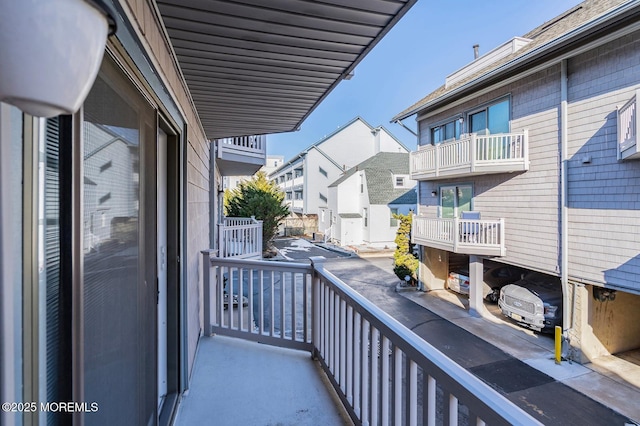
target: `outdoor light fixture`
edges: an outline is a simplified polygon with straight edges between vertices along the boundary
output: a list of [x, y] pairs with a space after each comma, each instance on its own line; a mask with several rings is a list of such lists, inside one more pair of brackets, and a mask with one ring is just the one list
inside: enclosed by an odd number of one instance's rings
[[435, 190], [431, 191], [431, 193], [432, 197], [436, 197], [438, 194], [437, 190]]
[[103, 0], [0, 0], [0, 9], [2, 13], [2, 23], [0, 27], [0, 101], [11, 104], [34, 116], [47, 117], [72, 113], [79, 109], [90, 90], [97, 75], [104, 53], [107, 36], [116, 32], [115, 10]]

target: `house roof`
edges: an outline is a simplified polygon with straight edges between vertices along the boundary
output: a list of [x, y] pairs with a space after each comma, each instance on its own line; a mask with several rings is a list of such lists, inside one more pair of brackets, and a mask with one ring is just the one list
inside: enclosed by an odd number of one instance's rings
[[[537, 67], [566, 58], [569, 53], [580, 47], [605, 40], [607, 36], [633, 22], [637, 22], [640, 15], [640, 7], [637, 0], [586, 0], [555, 18], [541, 25], [521, 37], [530, 41], [512, 53], [493, 62], [453, 84], [443, 85], [413, 105], [393, 117], [392, 122], [402, 120], [412, 115], [434, 109], [446, 102], [453, 102], [481, 89], [492, 86], [497, 83], [506, 84], [510, 79], [522, 74], [535, 72]], [[482, 56], [474, 61], [483, 60]]]
[[282, 132], [296, 130], [306, 118], [317, 106], [343, 79], [348, 78], [356, 66], [413, 5], [417, 0], [369, 0], [365, 2], [356, 0], [311, 2], [307, 0], [156, 0], [156, 5], [166, 32], [165, 37], [170, 43], [208, 138], [212, 139], [228, 137]]
[[376, 205], [399, 204], [416, 204], [417, 200], [417, 195], [414, 188], [394, 188], [394, 175], [409, 175], [409, 153], [402, 153], [380, 152], [348, 170], [337, 180], [328, 186], [331, 187], [336, 187], [348, 179], [359, 171], [364, 171], [366, 177], [366, 181], [370, 204]]
[[[279, 173], [283, 169], [289, 166], [297, 161], [301, 158], [307, 155], [307, 153], [313, 149], [315, 149], [330, 161], [338, 168], [342, 168], [342, 166], [334, 161], [329, 155], [322, 150], [319, 146], [323, 143], [344, 130], [356, 122], [359, 121], [366, 125], [369, 129], [373, 130], [375, 128], [360, 116], [356, 116], [351, 120], [328, 135], [324, 136], [323, 138], [307, 147], [307, 148], [297, 154], [277, 169], [270, 173], [271, 175]], [[406, 146], [383, 126], [378, 126], [381, 128], [408, 152], [410, 151]]]

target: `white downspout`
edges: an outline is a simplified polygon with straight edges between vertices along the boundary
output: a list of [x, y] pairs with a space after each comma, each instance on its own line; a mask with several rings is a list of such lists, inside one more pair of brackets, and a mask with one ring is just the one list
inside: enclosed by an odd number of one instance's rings
[[561, 61], [561, 82], [560, 149], [560, 168], [561, 180], [560, 191], [561, 213], [561, 277], [563, 309], [563, 335], [566, 341], [569, 342], [569, 332], [573, 327], [570, 314], [575, 310], [575, 303], [569, 311], [568, 284], [568, 203], [567, 199], [568, 193], [567, 165], [568, 137], [568, 84], [567, 59]]

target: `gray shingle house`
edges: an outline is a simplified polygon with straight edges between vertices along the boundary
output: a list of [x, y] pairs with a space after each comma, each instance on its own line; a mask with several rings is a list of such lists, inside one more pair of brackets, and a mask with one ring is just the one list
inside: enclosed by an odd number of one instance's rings
[[365, 244], [382, 247], [393, 247], [398, 224], [393, 217], [394, 213], [406, 214], [410, 211], [415, 211], [417, 198], [415, 190], [415, 181], [409, 177], [409, 153], [400, 153], [381, 152], [348, 170], [338, 179], [329, 185], [327, 208], [320, 208], [319, 221], [319, 230], [325, 237], [342, 245]]
[[[563, 331], [571, 356], [583, 361], [640, 348], [640, 171], [636, 138], [638, 93], [640, 89], [640, 3], [636, 1], [587, 0], [522, 36], [504, 43], [447, 77], [446, 83], [392, 119], [396, 121], [415, 116], [419, 127], [418, 149], [411, 153], [411, 177], [418, 180], [418, 209], [414, 224], [413, 240], [421, 246], [421, 280], [428, 289], [443, 288], [453, 255], [469, 256], [470, 268], [481, 272], [483, 260], [489, 258], [561, 278], [563, 295]], [[483, 238], [462, 242], [459, 234], [465, 211], [480, 212]], [[472, 278], [470, 308], [482, 314], [481, 282]]]

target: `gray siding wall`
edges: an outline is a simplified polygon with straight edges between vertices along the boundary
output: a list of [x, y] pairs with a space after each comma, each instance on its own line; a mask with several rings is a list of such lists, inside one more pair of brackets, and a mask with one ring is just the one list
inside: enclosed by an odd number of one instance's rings
[[197, 345], [203, 323], [203, 309], [201, 259], [200, 251], [209, 248], [209, 231], [210, 212], [209, 193], [210, 189], [209, 176], [209, 159], [210, 151], [208, 141], [189, 139], [187, 146], [187, 244], [187, 324], [189, 369], [193, 368]]
[[[572, 59], [568, 62], [569, 80], [569, 152], [568, 157], [569, 201], [569, 246], [570, 256], [569, 273], [571, 277], [599, 284], [606, 284], [640, 291], [640, 165], [640, 161], [618, 161], [616, 139], [617, 132], [616, 109], [633, 97], [640, 84], [640, 33], [636, 32]], [[586, 157], [592, 158], [590, 163], [584, 163]]]

